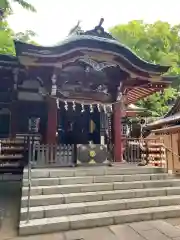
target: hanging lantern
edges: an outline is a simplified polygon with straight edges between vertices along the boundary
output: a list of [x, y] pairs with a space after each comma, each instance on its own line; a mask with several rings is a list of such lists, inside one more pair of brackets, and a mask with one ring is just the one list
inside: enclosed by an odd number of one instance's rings
[[74, 100], [73, 102], [73, 105], [72, 106], [74, 112], [76, 109], [76, 105]]
[[51, 79], [52, 81], [53, 86], [55, 83], [56, 85], [56, 76], [57, 75], [53, 74]]
[[59, 101], [58, 97], [56, 100], [57, 108], [60, 109]]
[[56, 95], [57, 89], [56, 85], [52, 85], [51, 95], [54, 96]]
[[56, 80], [56, 76], [57, 75], [53, 74], [52, 78], [51, 81], [52, 79], [52, 84], [51, 95], [55, 96], [57, 91]]
[[68, 105], [67, 101], [63, 102], [65, 103], [64, 107], [67, 112], [68, 109]]
[[85, 111], [84, 106], [84, 104], [81, 104], [81, 113], [83, 113]]
[[99, 112], [101, 111], [100, 106], [100, 104], [97, 104], [97, 108]]
[[110, 112], [113, 112], [113, 108], [111, 104], [110, 107]]
[[105, 113], [107, 113], [106, 105], [103, 105], [104, 114]]
[[93, 106], [94, 105], [90, 104], [90, 113], [93, 113]]

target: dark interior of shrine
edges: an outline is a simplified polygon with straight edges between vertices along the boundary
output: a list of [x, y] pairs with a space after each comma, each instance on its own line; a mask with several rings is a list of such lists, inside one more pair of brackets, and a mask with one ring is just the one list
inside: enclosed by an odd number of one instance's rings
[[[89, 100], [86, 102], [112, 102], [116, 101], [117, 95], [117, 87], [121, 78], [127, 77], [123, 71], [116, 67], [111, 67], [101, 70], [103, 71], [94, 70], [92, 67], [85, 63], [79, 61], [72, 64], [68, 65], [61, 70], [57, 72], [56, 80], [57, 88], [57, 97], [61, 99], [61, 98], [77, 99], [80, 103], [82, 99]], [[90, 111], [90, 105], [84, 106], [84, 110], [83, 112], [81, 104], [76, 104], [75, 110], [71, 107], [72, 103], [68, 103], [68, 109], [64, 109], [64, 101], [62, 101], [62, 105], [58, 111], [58, 142], [62, 144], [87, 144], [91, 141], [95, 144], [100, 144], [100, 113], [97, 108], [94, 108], [93, 112]], [[28, 133], [28, 124], [29, 118], [40, 118], [39, 134], [41, 134], [43, 142], [46, 142], [48, 115], [48, 106], [46, 101], [36, 101], [33, 99], [28, 101], [22, 100], [17, 100], [17, 105], [15, 110], [16, 118], [16, 133]], [[45, 86], [47, 92], [51, 92], [52, 78], [53, 70], [50, 68], [33, 67], [29, 69], [26, 78], [23, 73], [18, 75], [18, 86], [22, 84], [21, 82], [29, 79], [31, 80], [39, 78], [43, 82], [43, 86]], [[12, 95], [15, 94], [14, 87], [14, 76], [12, 71], [6, 71], [3, 75], [7, 77], [6, 81], [1, 81], [0, 98], [4, 97], [1, 102], [9, 102], [9, 110], [13, 99], [18, 99]], [[6, 131], [7, 137], [10, 132], [11, 119], [10, 114], [3, 114], [0, 118], [0, 135], [5, 133]], [[8, 97], [11, 99], [4, 99]], [[29, 89], [30, 92], [33, 89]]]
[[[82, 109], [82, 105], [77, 103], [74, 111], [71, 103], [68, 104], [68, 108], [67, 111], [64, 107], [64, 102], [62, 102], [60, 108], [58, 111], [58, 130], [57, 128], [58, 136], [58, 144], [87, 144], [91, 141], [96, 144], [100, 144], [100, 113], [97, 108], [94, 108], [92, 113], [90, 110], [90, 107], [85, 105], [84, 108], [84, 112]], [[45, 142], [46, 138], [47, 117], [48, 117], [47, 111], [48, 111], [46, 102], [36, 102], [18, 101], [16, 107], [16, 133], [28, 133], [28, 122], [30, 118], [40, 118], [39, 132], [42, 137], [42, 141]], [[0, 138], [9, 137], [11, 129], [11, 111], [7, 108], [2, 108], [0, 111]]]
[[89, 106], [84, 106], [84, 108], [82, 111], [82, 107], [80, 104], [76, 104], [75, 110], [73, 110], [73, 106], [69, 102], [67, 111], [64, 107], [64, 103], [60, 103], [60, 108], [58, 112], [58, 142], [64, 144], [87, 144], [91, 141], [96, 144], [100, 144], [100, 114], [97, 109], [94, 109], [91, 113]]
[[42, 102], [18, 101], [18, 104], [16, 109], [17, 119], [17, 129], [18, 133], [28, 133], [28, 122], [30, 118], [40, 118], [39, 133], [45, 138], [46, 133], [47, 115], [47, 104], [44, 102]]
[[0, 111], [0, 138], [5, 138], [9, 137], [10, 129], [11, 114], [9, 110], [10, 109], [4, 108], [3, 107]]

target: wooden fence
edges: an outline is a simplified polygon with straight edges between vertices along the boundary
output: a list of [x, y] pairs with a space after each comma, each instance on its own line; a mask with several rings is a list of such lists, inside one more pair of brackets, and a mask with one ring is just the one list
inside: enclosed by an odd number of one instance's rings
[[48, 166], [48, 167], [52, 166], [53, 167], [57, 166], [65, 167], [70, 166], [74, 166], [76, 157], [75, 154], [75, 149], [74, 145], [67, 145], [63, 144], [57, 145], [49, 145], [39, 144], [35, 144], [32, 148], [32, 163], [33, 167], [44, 167]]
[[154, 166], [158, 166], [165, 167], [166, 165], [166, 150], [164, 144], [159, 138], [147, 139], [143, 139], [127, 138], [125, 142], [124, 143], [124, 152], [123, 156], [124, 160], [128, 162], [129, 163], [138, 163], [145, 162], [146, 164], [150, 164]]

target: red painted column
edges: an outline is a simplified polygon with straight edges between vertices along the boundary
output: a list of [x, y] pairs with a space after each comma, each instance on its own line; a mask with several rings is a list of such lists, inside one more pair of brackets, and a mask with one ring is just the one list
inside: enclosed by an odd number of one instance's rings
[[116, 162], [121, 162], [122, 160], [122, 144], [121, 127], [121, 116], [122, 118], [121, 109], [121, 104], [119, 103], [115, 103], [113, 109], [113, 123], [114, 139], [114, 158]]
[[54, 98], [50, 98], [49, 96], [48, 101], [48, 113], [47, 130], [47, 136], [46, 143], [49, 144], [56, 144], [56, 140], [57, 124], [57, 108], [56, 99]]

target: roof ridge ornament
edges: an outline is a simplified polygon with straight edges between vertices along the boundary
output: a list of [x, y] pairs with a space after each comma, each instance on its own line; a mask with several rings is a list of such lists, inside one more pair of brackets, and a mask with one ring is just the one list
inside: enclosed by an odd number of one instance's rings
[[103, 21], [104, 23], [104, 18], [101, 18], [99, 23], [98, 26], [98, 27], [102, 27]]
[[83, 31], [80, 25], [81, 21], [79, 19], [76, 25], [71, 29], [68, 35], [68, 36], [77, 35], [86, 35], [100, 37], [109, 39], [114, 40], [116, 40], [112, 35], [105, 31], [103, 27], [102, 26], [103, 22], [104, 24], [104, 18], [101, 18], [98, 25], [97, 26], [96, 25], [94, 29], [86, 31]]
[[80, 24], [81, 22], [82, 21], [78, 20], [77, 24], [70, 30], [68, 36], [73, 35], [82, 35], [84, 32], [81, 28]]
[[101, 18], [98, 25], [93, 29], [91, 30], [85, 31], [87, 32], [82, 33], [82, 35], [86, 35], [100, 37], [109, 39], [114, 40], [116, 40], [112, 35], [105, 31], [103, 27], [102, 26], [103, 22], [104, 24], [104, 18]]

